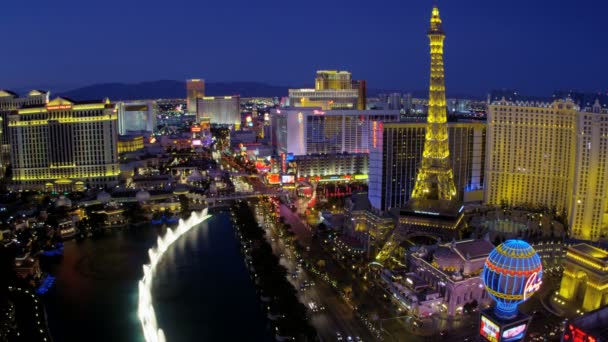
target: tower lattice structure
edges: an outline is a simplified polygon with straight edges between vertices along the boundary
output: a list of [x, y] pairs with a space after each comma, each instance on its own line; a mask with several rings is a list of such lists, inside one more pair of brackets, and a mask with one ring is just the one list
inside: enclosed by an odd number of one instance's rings
[[432, 12], [428, 34], [430, 42], [430, 54], [431, 58], [430, 71], [430, 83], [427, 122], [424, 149], [421, 164], [418, 170], [415, 186], [411, 198], [416, 199], [439, 200], [452, 200], [456, 198], [456, 192], [450, 158], [448, 139], [447, 110], [446, 105], [443, 52], [443, 45], [445, 34], [442, 29], [438, 7], [434, 6]]

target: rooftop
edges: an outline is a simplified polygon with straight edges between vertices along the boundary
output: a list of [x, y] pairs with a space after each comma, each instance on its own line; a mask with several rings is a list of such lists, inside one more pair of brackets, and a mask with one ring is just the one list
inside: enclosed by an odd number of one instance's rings
[[569, 248], [584, 255], [594, 259], [600, 262], [604, 263], [608, 262], [608, 252], [604, 250], [585, 243], [581, 243], [572, 246]]
[[473, 259], [484, 258], [488, 256], [490, 252], [494, 249], [494, 245], [488, 241], [484, 239], [477, 239], [475, 240], [467, 240], [459, 241], [455, 242], [454, 250], [464, 259], [467, 260]]
[[442, 200], [435, 200], [421, 199], [415, 198], [417, 199], [410, 199], [405, 206], [405, 207], [400, 210], [400, 215], [410, 215], [428, 217], [444, 218], [449, 218], [453, 219], [458, 217], [461, 213], [463, 208], [462, 204], [456, 201]]
[[608, 306], [589, 312], [580, 317], [576, 318], [571, 321], [572, 325], [576, 326], [582, 330], [586, 333], [602, 341], [607, 340], [608, 338]]

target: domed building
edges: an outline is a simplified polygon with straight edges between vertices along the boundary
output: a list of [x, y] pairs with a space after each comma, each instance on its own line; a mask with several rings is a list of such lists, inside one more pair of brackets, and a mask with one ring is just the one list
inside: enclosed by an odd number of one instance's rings
[[179, 186], [176, 186], [173, 192], [176, 195], [186, 195], [189, 191], [189, 190], [186, 186], [182, 185], [177, 185]]
[[[489, 304], [491, 300], [484, 289], [483, 283], [480, 276], [485, 260], [494, 247], [487, 239], [474, 239], [470, 240], [453, 241], [449, 243], [439, 244], [434, 250], [431, 246], [423, 248], [409, 256], [409, 269], [413, 271], [416, 277], [421, 279], [427, 283], [428, 287], [425, 291], [438, 293], [442, 300], [442, 307], [447, 308], [447, 315], [453, 315], [463, 312], [466, 306]], [[420, 315], [424, 311], [428, 313], [437, 312], [443, 309], [436, 306], [427, 308], [423, 307], [424, 302], [420, 302], [417, 310]]]
[[188, 183], [196, 183], [200, 182], [204, 179], [200, 172], [199, 172], [196, 168], [186, 179]]
[[439, 269], [445, 272], [456, 272], [462, 269], [463, 265], [463, 261], [455, 251], [448, 247], [444, 246], [437, 248], [433, 254], [433, 265]]
[[111, 195], [108, 193], [104, 191], [102, 191], [96, 197], [99, 202], [103, 204], [107, 203], [111, 201]]
[[55, 202], [55, 207], [66, 207], [71, 208], [72, 206], [72, 202], [70, 199], [65, 196], [61, 195]]
[[146, 202], [150, 200], [151, 196], [149, 192], [145, 190], [141, 190], [136, 193], [136, 200], [140, 203]]

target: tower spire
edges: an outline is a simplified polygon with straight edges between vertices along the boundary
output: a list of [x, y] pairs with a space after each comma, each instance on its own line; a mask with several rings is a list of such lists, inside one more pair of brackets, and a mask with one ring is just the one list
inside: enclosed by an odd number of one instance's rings
[[432, 10], [428, 35], [430, 43], [430, 82], [426, 131], [424, 149], [421, 164], [419, 168], [414, 189], [411, 197], [415, 199], [442, 200], [454, 200], [456, 195], [449, 150], [448, 139], [447, 116], [444, 73], [443, 50], [443, 42], [446, 36], [441, 27], [442, 22], [440, 16], [438, 7], [435, 5]]

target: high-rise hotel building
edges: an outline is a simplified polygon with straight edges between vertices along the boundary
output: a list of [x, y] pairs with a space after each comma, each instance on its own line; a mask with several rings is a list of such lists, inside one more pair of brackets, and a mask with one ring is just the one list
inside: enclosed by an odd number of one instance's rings
[[5, 168], [10, 159], [10, 146], [8, 132], [8, 116], [14, 111], [24, 106], [35, 105], [41, 105], [48, 102], [50, 93], [47, 91], [35, 90], [31, 90], [25, 97], [21, 97], [17, 94], [11, 91], [0, 89], [0, 170], [0, 177], [4, 175]]
[[575, 138], [577, 109], [572, 102], [557, 101], [553, 103], [525, 102], [511, 102], [503, 100], [490, 103], [488, 117], [487, 150], [487, 181], [486, 202], [495, 205], [529, 205], [553, 208], [562, 213], [569, 207], [569, 198], [565, 193], [572, 190], [575, 155]]
[[197, 113], [197, 99], [205, 97], [205, 81], [201, 79], [190, 79], [186, 81], [187, 99], [187, 105], [186, 105], [188, 113]]
[[488, 115], [486, 188], [485, 201], [493, 205], [524, 205], [552, 209], [567, 216], [572, 238], [596, 241], [608, 233], [608, 188], [608, 111], [597, 102], [591, 107], [581, 109], [569, 99], [545, 102], [508, 101], [504, 98], [490, 103]]
[[241, 125], [240, 99], [240, 95], [234, 95], [232, 96], [203, 97], [196, 100], [196, 122], [208, 121], [212, 125], [227, 126], [232, 127], [237, 131]]
[[597, 102], [591, 107], [583, 108], [578, 114], [576, 136], [576, 153], [573, 189], [568, 195], [572, 196], [569, 213], [572, 236], [579, 239], [596, 241], [601, 237], [607, 238], [608, 234], [608, 110], [604, 108]]
[[[415, 184], [418, 168], [421, 162], [425, 142], [426, 122], [379, 122], [374, 125], [373, 141], [375, 142], [370, 150], [369, 173], [369, 189], [368, 194], [370, 202], [374, 208], [383, 211], [404, 207], [410, 198]], [[457, 192], [458, 200], [466, 202], [481, 202], [483, 198], [485, 158], [486, 123], [479, 121], [448, 122], [448, 144], [452, 161], [451, 165]]]
[[140, 100], [138, 101], [123, 101], [116, 103], [118, 115], [118, 130], [120, 135], [152, 133], [156, 131], [158, 107], [157, 102], [153, 100]]
[[290, 107], [270, 110], [273, 130], [272, 141], [277, 150], [277, 154], [283, 153], [296, 155], [350, 153], [368, 153], [373, 143], [373, 125], [381, 121], [394, 121], [399, 119], [400, 114], [398, 110], [323, 110], [319, 108], [299, 108]]
[[364, 110], [366, 107], [366, 81], [362, 80], [352, 80], [352, 74], [347, 71], [325, 70], [318, 70], [316, 76], [314, 89], [305, 88], [297, 89], [289, 89], [289, 98], [290, 106], [299, 107], [320, 107], [324, 110], [339, 109], [355, 109]]
[[18, 189], [33, 189], [51, 191], [65, 191], [80, 190], [91, 187], [113, 186], [117, 184], [119, 172], [117, 152], [117, 109], [107, 100], [81, 102], [59, 97], [46, 104], [25, 106], [9, 115], [8, 129], [11, 145], [11, 161], [13, 169], [13, 188]]

